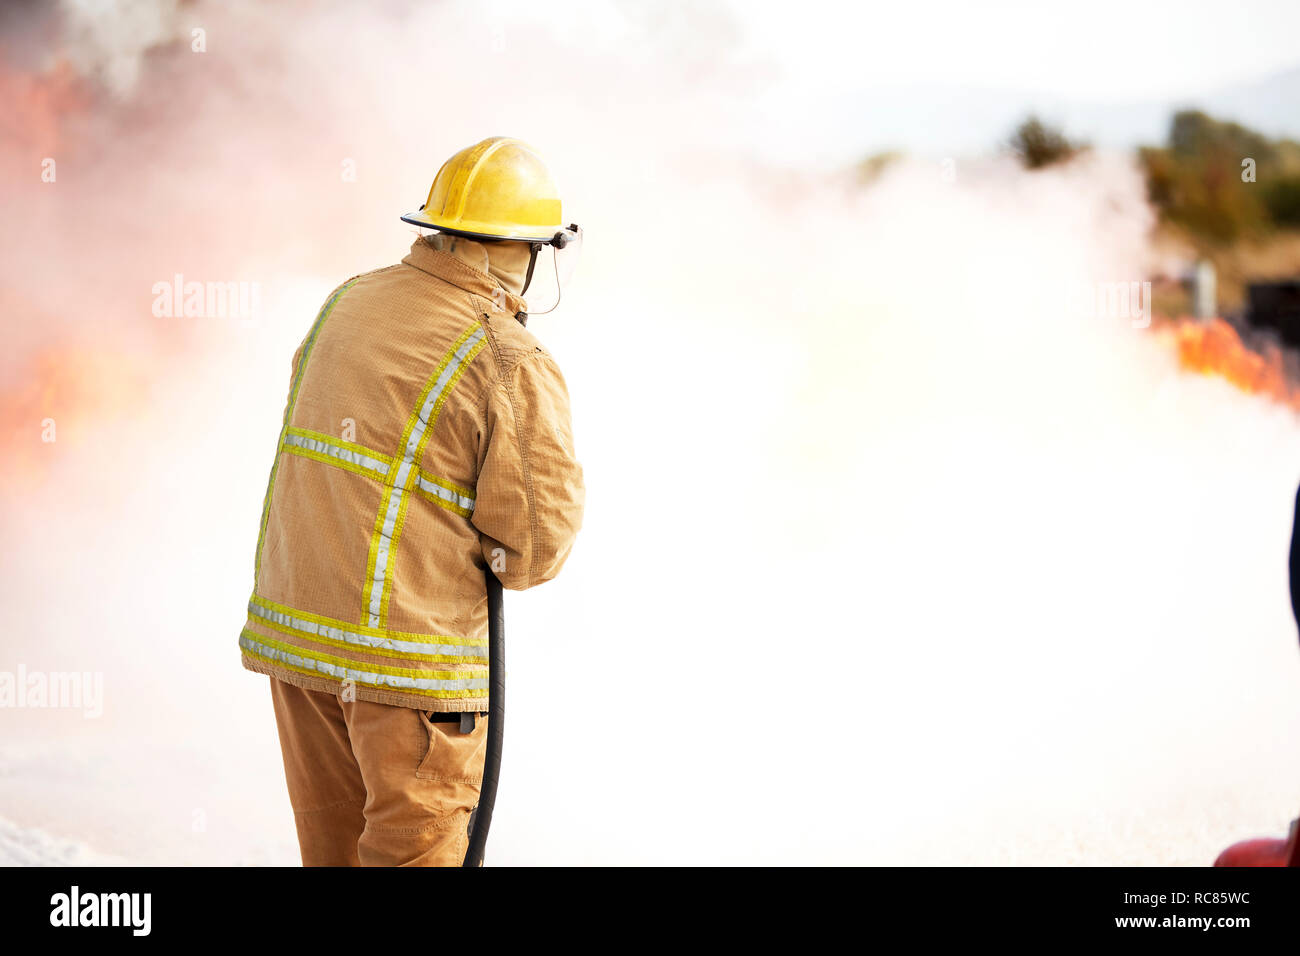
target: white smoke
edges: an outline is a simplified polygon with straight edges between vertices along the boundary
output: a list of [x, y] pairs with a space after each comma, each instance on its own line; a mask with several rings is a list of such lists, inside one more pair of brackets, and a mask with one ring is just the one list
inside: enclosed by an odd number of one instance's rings
[[185, 30], [177, 0], [60, 0], [58, 6], [63, 19], [61, 51], [79, 74], [101, 83], [115, 96], [124, 97], [134, 92], [139, 81], [145, 56], [153, 48], [165, 45], [190, 32]]

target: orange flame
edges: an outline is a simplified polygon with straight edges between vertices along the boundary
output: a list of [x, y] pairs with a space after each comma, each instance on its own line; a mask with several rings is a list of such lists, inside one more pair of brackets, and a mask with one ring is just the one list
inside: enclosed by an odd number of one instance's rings
[[62, 119], [69, 114], [85, 110], [90, 105], [90, 96], [85, 84], [66, 61], [61, 60], [45, 73], [35, 74], [12, 70], [0, 59], [0, 96], [6, 107], [0, 113], [0, 142], [5, 145], [4, 153], [13, 161], [18, 153], [25, 161], [32, 152], [49, 156], [62, 144]]
[[1202, 321], [1190, 318], [1181, 318], [1175, 321], [1174, 337], [1180, 364], [1183, 368], [1193, 372], [1222, 377], [1244, 392], [1261, 395], [1300, 411], [1300, 387], [1292, 381], [1284, 363], [1281, 348], [1270, 343], [1258, 351], [1246, 345], [1232, 326], [1220, 317]]
[[21, 381], [0, 388], [0, 431], [5, 459], [4, 484], [31, 485], [41, 480], [56, 455], [79, 448], [92, 428], [112, 427], [114, 421], [142, 406], [148, 394], [148, 380], [140, 358], [124, 352], [107, 352], [90, 345], [64, 345], [49, 346], [31, 357]]
[[[28, 486], [40, 481], [54, 464], [81, 446], [93, 428], [111, 427], [116, 419], [141, 406], [147, 397], [146, 379], [140, 358], [118, 343], [65, 330], [64, 336], [40, 347], [18, 346], [21, 356], [8, 364], [0, 383], [0, 484]], [[64, 59], [41, 72], [26, 72], [0, 59], [0, 97], [6, 105], [0, 113], [0, 171], [11, 184], [35, 182], [33, 163], [74, 147], [68, 122], [87, 112], [94, 102], [93, 89]], [[15, 288], [24, 274], [17, 268], [6, 272], [0, 292], [0, 304], [36, 324], [61, 325]]]

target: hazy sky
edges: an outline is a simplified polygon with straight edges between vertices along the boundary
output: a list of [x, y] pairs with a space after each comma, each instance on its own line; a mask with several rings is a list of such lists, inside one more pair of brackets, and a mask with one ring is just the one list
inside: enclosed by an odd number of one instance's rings
[[760, 109], [771, 155], [835, 165], [857, 154], [890, 148], [944, 155], [983, 151], [1003, 140], [1017, 121], [1031, 109], [1066, 128], [1067, 133], [1100, 145], [1130, 146], [1163, 138], [1173, 108], [1193, 105], [1278, 135], [1300, 136], [1300, 83], [1272, 84], [1239, 95], [1213, 96], [1226, 88], [1252, 83], [1300, 66], [1300, 3], [1259, 0], [1230, 5], [1194, 0], [1180, 3], [1107, 0], [1092, 3], [954, 2], [836, 4], [817, 2], [800, 4], [801, 16], [791, 17], [788, 5], [728, 1], [743, 23], [741, 49], [779, 63], [780, 79], [766, 90]]
[[[633, 97], [626, 109], [675, 103], [689, 107], [711, 139], [739, 140], [746, 151], [770, 161], [838, 167], [878, 150], [897, 149], [933, 156], [966, 155], [994, 149], [1031, 110], [1095, 145], [1127, 147], [1163, 139], [1172, 110], [1192, 105], [1277, 135], [1300, 137], [1300, 1], [1244, 0], [1231, 4], [1201, 0], [1099, 0], [1090, 3], [938, 0], [902, 3], [807, 0], [798, 4], [760, 0], [702, 0], [672, 5], [636, 0], [584, 0], [545, 7], [526, 0], [451, 2], [433, 7], [397, 0], [355, 14], [345, 6], [297, 7], [304, 23], [324, 23], [322, 36], [354, 36], [406, 17], [432, 47], [453, 42], [478, 53], [470, 68], [517, 80], [518, 100], [552, 89], [553, 98], [529, 106], [529, 116], [562, 106], [561, 95], [587, 105], [606, 96]], [[188, 38], [192, 25], [212, 19], [216, 5], [179, 5], [176, 0], [86, 2], [63, 0], [65, 43], [51, 52], [101, 76], [117, 92], [131, 89], [148, 48]], [[21, 60], [29, 46], [10, 17], [8, 55]], [[673, 134], [686, 141], [688, 120], [679, 114]], [[249, 29], [272, 28], [245, 13]], [[508, 116], [510, 101], [495, 101], [493, 109]], [[415, 62], [396, 49], [394, 65]]]
[[992, 149], [1031, 109], [1097, 145], [1127, 146], [1162, 139], [1173, 108], [1193, 105], [1253, 125], [1273, 135], [1300, 135], [1300, 72], [1287, 85], [1272, 84], [1223, 97], [1215, 94], [1300, 69], [1300, 3], [1258, 0], [1234, 3], [1103, 0], [1090, 3], [943, 0], [915, 3], [719, 0], [668, 7], [637, 2], [587, 3], [542, 9], [512, 0], [486, 7], [508, 33], [521, 22], [543, 23], [571, 49], [639, 63], [647, 76], [666, 84], [685, 74], [702, 92], [723, 90], [729, 115], [738, 121], [757, 153], [773, 160], [837, 166], [876, 150], [895, 148], [943, 156]]
[[1300, 5], [1291, 0], [1244, 0], [1230, 4], [1200, 0], [1153, 2], [1117, 0], [1077, 3], [992, 0], [976, 4], [955, 0], [908, 3], [835, 3], [818, 0], [797, 4], [726, 0], [744, 25], [744, 46], [778, 59], [792, 85], [819, 88], [869, 89], [903, 85], [969, 85], [1032, 89], [1073, 97], [1123, 101], [1199, 92], [1300, 64]]

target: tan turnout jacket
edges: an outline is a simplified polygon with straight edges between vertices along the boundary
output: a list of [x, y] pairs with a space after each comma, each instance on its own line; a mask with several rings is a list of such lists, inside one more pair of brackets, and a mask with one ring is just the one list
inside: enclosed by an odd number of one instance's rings
[[352, 278], [329, 297], [295, 356], [284, 424], [265, 499], [256, 556], [255, 585], [240, 643], [244, 667], [313, 690], [354, 693], [356, 699], [441, 711], [487, 710], [487, 618], [484, 567], [491, 566], [506, 588], [525, 589], [557, 575], [580, 527], [584, 494], [581, 469], [575, 457], [566, 385], [553, 359], [514, 316], [527, 308], [512, 274], [505, 285], [473, 258], [488, 262], [484, 244], [441, 238], [446, 252], [418, 239], [402, 263]]

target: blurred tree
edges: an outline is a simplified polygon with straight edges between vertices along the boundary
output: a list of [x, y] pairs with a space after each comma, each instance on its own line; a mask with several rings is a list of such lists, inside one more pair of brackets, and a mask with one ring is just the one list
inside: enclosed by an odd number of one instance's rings
[[[1174, 114], [1165, 147], [1145, 147], [1138, 152], [1146, 174], [1149, 197], [1165, 221], [1184, 228], [1193, 238], [1212, 245], [1265, 235], [1277, 227], [1300, 225], [1300, 145], [1289, 141], [1272, 141], [1262, 134], [1233, 122], [1218, 120], [1200, 111], [1188, 110]], [[1250, 160], [1254, 175], [1243, 179], [1243, 164]]]
[[1067, 161], [1087, 146], [1073, 142], [1066, 138], [1062, 131], [1044, 123], [1036, 116], [1030, 115], [1016, 128], [1008, 145], [1027, 169], [1039, 169], [1050, 165]]
[[1222, 153], [1234, 155], [1238, 158], [1251, 157], [1261, 163], [1272, 158], [1275, 147], [1265, 136], [1233, 122], [1216, 120], [1198, 109], [1177, 112], [1172, 119], [1167, 145], [1172, 152], [1182, 158], [1193, 158]]
[[1265, 184], [1263, 202], [1273, 224], [1279, 227], [1296, 229], [1300, 227], [1300, 176], [1293, 175], [1281, 178]]
[[902, 153], [896, 150], [887, 150], [871, 155], [859, 162], [857, 169], [859, 181], [864, 184], [873, 181], [883, 173], [886, 168], [902, 158]]

